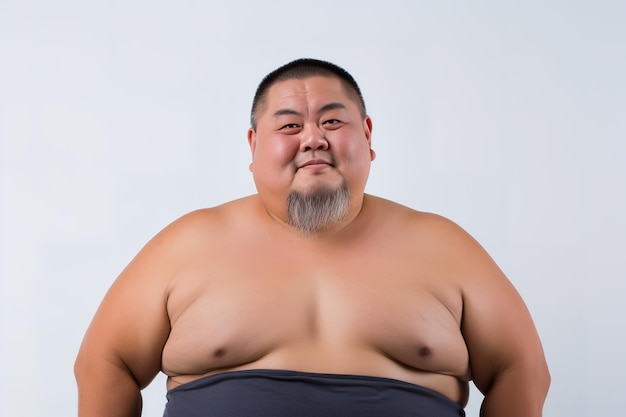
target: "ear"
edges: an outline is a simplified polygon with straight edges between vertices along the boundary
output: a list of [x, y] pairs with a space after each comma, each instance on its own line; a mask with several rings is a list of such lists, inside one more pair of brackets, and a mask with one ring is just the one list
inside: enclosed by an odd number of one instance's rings
[[366, 116], [363, 122], [364, 131], [370, 150], [370, 157], [372, 162], [376, 157], [376, 152], [372, 149], [371, 145], [371, 141], [372, 131], [373, 127], [371, 118], [368, 116]]
[[[252, 157], [253, 161], [254, 159], [254, 155], [256, 147], [256, 133], [254, 129], [250, 128], [249, 127], [247, 134], [248, 143], [251, 151]], [[250, 173], [251, 172], [253, 172], [253, 162], [251, 162], [249, 166]]]

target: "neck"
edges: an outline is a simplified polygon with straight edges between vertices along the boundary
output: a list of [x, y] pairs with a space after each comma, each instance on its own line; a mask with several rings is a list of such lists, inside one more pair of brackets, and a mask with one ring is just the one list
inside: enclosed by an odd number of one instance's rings
[[332, 221], [329, 221], [314, 228], [302, 228], [292, 224], [287, 213], [287, 209], [283, 209], [280, 213], [273, 212], [270, 208], [264, 206], [265, 211], [272, 222], [281, 226], [282, 229], [287, 231], [298, 238], [304, 240], [324, 240], [330, 238], [335, 238], [351, 229], [351, 227], [359, 218], [365, 204], [365, 196], [361, 195], [360, 198], [351, 197], [347, 209], [343, 215]]

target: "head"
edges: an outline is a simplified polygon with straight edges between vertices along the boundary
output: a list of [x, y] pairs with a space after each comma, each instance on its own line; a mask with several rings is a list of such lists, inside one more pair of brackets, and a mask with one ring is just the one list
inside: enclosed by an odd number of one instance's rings
[[327, 231], [355, 217], [360, 210], [370, 165], [375, 155], [371, 147], [371, 120], [365, 113], [365, 107], [361, 93], [354, 79], [343, 69], [323, 61], [303, 59], [288, 64], [271, 73], [263, 79], [256, 92], [251, 114], [251, 127], [248, 131], [248, 138], [253, 158], [251, 168], [259, 195], [268, 213], [306, 235]]
[[362, 117], [366, 117], [366, 107], [362, 94], [358, 85], [354, 78], [344, 69], [336, 65], [326, 61], [308, 58], [301, 58], [293, 61], [278, 68], [265, 76], [257, 88], [253, 101], [250, 117], [251, 128], [256, 131], [258, 115], [264, 111], [264, 107], [269, 89], [278, 82], [293, 79], [303, 79], [315, 76], [334, 77], [338, 78], [341, 82], [347, 93], [358, 106]]

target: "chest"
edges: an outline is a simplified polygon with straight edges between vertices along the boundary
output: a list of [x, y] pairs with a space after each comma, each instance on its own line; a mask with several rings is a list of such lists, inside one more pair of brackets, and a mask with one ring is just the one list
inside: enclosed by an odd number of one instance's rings
[[297, 346], [318, 346], [329, 351], [349, 351], [354, 348], [382, 351], [405, 363], [417, 360], [420, 352], [438, 352], [440, 358], [448, 357], [463, 342], [459, 330], [462, 305], [460, 295], [446, 277], [426, 262], [390, 253], [385, 256], [317, 256], [267, 252], [263, 255], [241, 261], [228, 255], [208, 262], [201, 261], [180, 274], [168, 302], [172, 328], [166, 351], [172, 359], [185, 358], [186, 363], [194, 369], [210, 368], [227, 351], [232, 363], [252, 361], [274, 352]]

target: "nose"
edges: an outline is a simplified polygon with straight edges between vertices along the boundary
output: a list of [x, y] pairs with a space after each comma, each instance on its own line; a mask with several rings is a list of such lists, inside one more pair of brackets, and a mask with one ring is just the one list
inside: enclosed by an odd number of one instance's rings
[[317, 150], [326, 150], [329, 148], [329, 144], [322, 130], [316, 126], [303, 129], [300, 147], [300, 151], [304, 152], [308, 151]]

